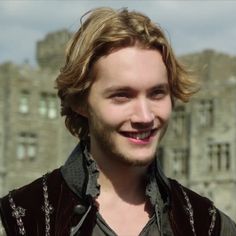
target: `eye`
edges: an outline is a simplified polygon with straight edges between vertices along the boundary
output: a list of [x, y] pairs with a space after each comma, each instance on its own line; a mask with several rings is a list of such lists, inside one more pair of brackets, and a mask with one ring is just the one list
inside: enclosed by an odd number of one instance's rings
[[168, 93], [168, 89], [166, 88], [160, 88], [153, 90], [150, 95], [151, 98], [154, 99], [161, 99], [167, 95]]
[[118, 103], [122, 103], [126, 102], [130, 100], [132, 96], [127, 92], [117, 92], [113, 94], [109, 97], [115, 102]]

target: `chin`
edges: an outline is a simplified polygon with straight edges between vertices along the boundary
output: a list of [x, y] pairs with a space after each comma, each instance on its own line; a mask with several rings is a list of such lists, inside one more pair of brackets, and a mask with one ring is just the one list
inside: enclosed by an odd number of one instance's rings
[[140, 167], [144, 167], [148, 166], [152, 163], [153, 159], [151, 160], [134, 160], [131, 165], [133, 166]]
[[130, 156], [120, 155], [116, 157], [119, 162], [121, 162], [126, 165], [131, 166], [147, 166], [151, 164], [155, 158], [155, 154], [148, 156], [137, 156], [139, 155], [134, 156]]

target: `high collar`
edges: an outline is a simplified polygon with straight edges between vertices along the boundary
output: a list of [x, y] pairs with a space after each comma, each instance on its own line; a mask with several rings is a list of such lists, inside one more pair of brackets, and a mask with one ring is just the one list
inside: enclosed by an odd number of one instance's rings
[[[92, 198], [96, 198], [100, 192], [100, 187], [97, 182], [99, 172], [97, 168], [96, 163], [90, 155], [87, 148], [87, 144], [85, 142], [81, 141], [75, 148], [70, 155], [65, 164], [61, 167], [61, 171], [62, 175], [70, 189], [81, 199], [88, 200]], [[146, 193], [150, 198], [153, 203], [158, 196], [159, 195], [162, 199], [168, 206], [170, 203], [170, 187], [169, 182], [167, 178], [163, 173], [160, 167], [160, 164], [157, 157], [154, 161], [150, 166], [148, 172], [148, 180], [147, 184]]]

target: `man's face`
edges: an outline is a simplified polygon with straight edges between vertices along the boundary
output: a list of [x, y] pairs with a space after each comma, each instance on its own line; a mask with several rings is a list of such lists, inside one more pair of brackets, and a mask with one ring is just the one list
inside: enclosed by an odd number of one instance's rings
[[158, 144], [166, 129], [172, 108], [170, 93], [166, 68], [162, 60], [161, 54], [155, 50], [141, 49], [137, 47], [128, 47], [116, 51], [99, 59], [94, 66], [94, 70], [96, 79], [92, 85], [88, 97], [88, 118], [91, 142], [91, 153], [95, 159], [98, 158], [117, 161], [127, 165], [148, 165], [154, 158]]

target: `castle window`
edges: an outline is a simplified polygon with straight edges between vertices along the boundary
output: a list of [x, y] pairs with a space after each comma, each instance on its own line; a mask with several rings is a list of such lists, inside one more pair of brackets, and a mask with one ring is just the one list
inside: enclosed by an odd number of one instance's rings
[[44, 117], [48, 116], [47, 115], [47, 97], [45, 93], [42, 93], [40, 97], [39, 106], [39, 114]]
[[213, 125], [213, 101], [208, 99], [202, 99], [198, 104], [198, 119], [200, 126], [204, 127], [208, 127]]
[[37, 152], [37, 137], [36, 135], [32, 133], [27, 133], [23, 132], [19, 134], [17, 139], [16, 158], [19, 160], [24, 160], [28, 159], [29, 160], [33, 160], [36, 158]]
[[57, 99], [55, 95], [54, 94], [46, 93], [41, 93], [39, 104], [39, 114], [44, 117], [48, 117], [50, 119], [54, 119], [56, 118], [58, 114], [57, 105]]
[[173, 152], [172, 170], [172, 174], [175, 176], [186, 176], [188, 172], [188, 153], [186, 149], [174, 149]]
[[230, 168], [230, 144], [228, 143], [218, 143], [216, 144], [210, 144], [208, 147], [209, 166], [209, 170], [210, 172], [221, 171], [228, 171]]
[[49, 95], [48, 104], [48, 117], [51, 119], [53, 119], [57, 117], [57, 100], [55, 95], [51, 95], [50, 97]]
[[25, 114], [29, 112], [29, 92], [25, 90], [21, 91], [19, 99], [19, 105], [18, 109], [20, 113]]

